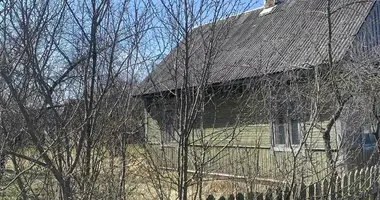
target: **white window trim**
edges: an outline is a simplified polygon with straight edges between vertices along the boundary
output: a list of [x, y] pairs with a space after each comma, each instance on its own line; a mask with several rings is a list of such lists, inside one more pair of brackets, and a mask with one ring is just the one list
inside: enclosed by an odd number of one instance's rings
[[[270, 126], [271, 142], [271, 147], [273, 151], [278, 151], [291, 152], [293, 148], [293, 151], [298, 151], [300, 147], [300, 144], [290, 145], [292, 146], [292, 148], [287, 144], [289, 140], [288, 137], [289, 137], [289, 133], [284, 136], [286, 137], [285, 140], [286, 144], [276, 144], [276, 132], [275, 134], [277, 124], [279, 124], [275, 122], [279, 120], [275, 120], [270, 122]], [[301, 132], [303, 123], [301, 122], [299, 122], [297, 123], [298, 127], [298, 134], [300, 143], [302, 142], [302, 136]], [[286, 128], [286, 130], [288, 130], [289, 122], [287, 122], [286, 124], [285, 122]]]

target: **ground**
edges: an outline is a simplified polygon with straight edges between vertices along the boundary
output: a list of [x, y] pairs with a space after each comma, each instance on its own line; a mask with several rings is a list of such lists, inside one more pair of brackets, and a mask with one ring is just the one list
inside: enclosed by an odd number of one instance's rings
[[[174, 172], [161, 171], [159, 181], [157, 177], [158, 173], [149, 166], [148, 159], [144, 159], [142, 147], [135, 146], [128, 149], [128, 154], [127, 183], [126, 188], [128, 199], [159, 199], [159, 194], [163, 195], [163, 199], [175, 199], [177, 189], [173, 181], [176, 175]], [[27, 188], [30, 199], [51, 199], [52, 195], [57, 193], [50, 188], [57, 188], [48, 186], [55, 186], [53, 177], [48, 173], [46, 173], [46, 169], [33, 165], [31, 163], [23, 161], [20, 166], [20, 170], [25, 170], [21, 176], [24, 184]], [[229, 194], [241, 192], [247, 192], [247, 185], [243, 181], [219, 180], [214, 177], [209, 177], [205, 179], [203, 187], [203, 196], [207, 197], [208, 193], [217, 196], [229, 196]], [[9, 158], [6, 168], [4, 176], [0, 183], [0, 199], [8, 200], [15, 199], [19, 199], [21, 194], [19, 189], [17, 180], [15, 180], [14, 166]], [[105, 198], [102, 195], [106, 194], [110, 187], [112, 180], [114, 180], [114, 185], [119, 183], [119, 176], [110, 177], [110, 158], [105, 158], [100, 166], [101, 172], [97, 180], [100, 186], [94, 196], [100, 199]], [[114, 164], [114, 173], [120, 169], [120, 157], [115, 157]], [[195, 186], [190, 186], [189, 191], [190, 195], [194, 195]]]

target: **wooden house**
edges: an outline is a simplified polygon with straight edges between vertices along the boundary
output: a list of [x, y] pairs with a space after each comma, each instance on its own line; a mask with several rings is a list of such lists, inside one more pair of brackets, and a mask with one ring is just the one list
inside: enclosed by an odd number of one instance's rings
[[[287, 177], [296, 170], [304, 178], [320, 178], [328, 173], [329, 165], [326, 158], [326, 143], [323, 132], [333, 119], [330, 135], [331, 152], [338, 166], [340, 162], [352, 167], [358, 167], [360, 163], [370, 160], [368, 156], [364, 159], [362, 147], [366, 140], [371, 142], [377, 134], [370, 125], [373, 119], [372, 106], [358, 75], [353, 69], [365, 68], [368, 74], [376, 74], [377, 66], [377, 47], [380, 41], [380, 1], [339, 0], [315, 0], [296, 0], [274, 1], [266, 0], [263, 7], [215, 22], [194, 28], [191, 33], [190, 56], [186, 65], [181, 54], [184, 48], [180, 45], [171, 51], [168, 55], [140, 85], [138, 95], [144, 99], [146, 111], [145, 126], [148, 141], [160, 147], [162, 165], [167, 168], [175, 168], [177, 160], [179, 128], [178, 109], [183, 105], [180, 96], [184, 90], [193, 94], [200, 90], [203, 100], [192, 125], [190, 160], [191, 169], [197, 171], [197, 162], [202, 157], [209, 161], [202, 165], [206, 172], [229, 176], [248, 177], [257, 180], [279, 180]], [[210, 62], [206, 62], [207, 49], [204, 42], [206, 36], [216, 32], [218, 44]], [[348, 99], [338, 116], [334, 119], [341, 99], [337, 99], [334, 84], [343, 84], [345, 78], [350, 81], [343, 87], [338, 87], [342, 98]], [[326, 77], [330, 76], [333, 70], [341, 75], [347, 73], [348, 75], [338, 81]], [[343, 148], [345, 152], [359, 146], [354, 156], [343, 153], [339, 155]], [[203, 73], [208, 75], [199, 77]]]

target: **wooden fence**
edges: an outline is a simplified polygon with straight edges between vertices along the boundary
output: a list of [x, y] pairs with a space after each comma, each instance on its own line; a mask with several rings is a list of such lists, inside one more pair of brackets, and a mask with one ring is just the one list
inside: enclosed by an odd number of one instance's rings
[[252, 192], [244, 194], [243, 193], [231, 194], [226, 196], [214, 197], [213, 195], [209, 195], [205, 200], [221, 200], [225, 199], [232, 200], [286, 200], [301, 200], [305, 199], [316, 200], [320, 200], [324, 199], [331, 200], [354, 200], [358, 199], [363, 200], [373, 200], [380, 199], [380, 189], [379, 185], [380, 181], [380, 165], [367, 167], [360, 170], [356, 170], [346, 174], [342, 174], [327, 178], [321, 181], [310, 184], [301, 183], [297, 185], [293, 183], [294, 187], [288, 186], [281, 187], [281, 186], [273, 188], [272, 187], [268, 187], [266, 192]]
[[[287, 176], [295, 170], [297, 171], [297, 176], [301, 176], [306, 177], [308, 182], [314, 181], [320, 177], [326, 177], [329, 173], [325, 152], [320, 149], [307, 149], [304, 153], [299, 155], [295, 162], [292, 152], [285, 151], [283, 152], [277, 152], [272, 150], [268, 147], [242, 146], [231, 146], [215, 146], [209, 147], [205, 153], [205, 160], [211, 160], [204, 165], [203, 169], [205, 173], [220, 174], [224, 174], [239, 177], [243, 177], [254, 180], [255, 179], [263, 179], [282, 180], [288, 178]], [[156, 154], [157, 159], [156, 164], [164, 169], [177, 169], [177, 151], [176, 146], [169, 146], [151, 145], [157, 148], [152, 151]], [[196, 170], [196, 164], [200, 164], [201, 159], [199, 157], [202, 153], [202, 147], [197, 145], [192, 145], [190, 149], [189, 170]], [[336, 152], [333, 152], [333, 156], [336, 157]], [[294, 168], [293, 162], [297, 163]]]

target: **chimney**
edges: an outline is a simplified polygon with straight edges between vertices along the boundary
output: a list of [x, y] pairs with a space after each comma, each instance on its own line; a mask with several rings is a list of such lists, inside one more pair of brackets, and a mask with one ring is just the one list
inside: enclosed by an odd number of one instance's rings
[[269, 8], [275, 6], [276, 2], [276, 0], [264, 0], [264, 8]]
[[264, 0], [264, 8], [259, 15], [260, 17], [263, 16], [267, 15], [273, 12], [276, 7], [276, 5], [285, 1], [286, 0]]

